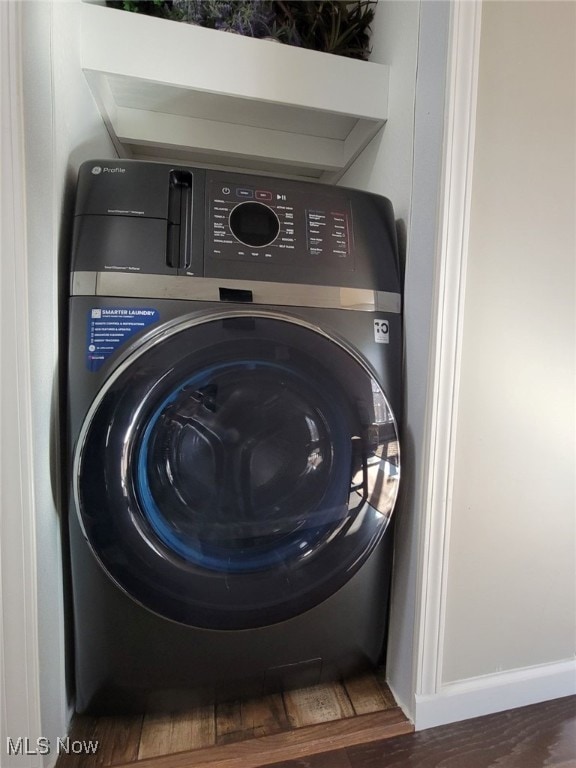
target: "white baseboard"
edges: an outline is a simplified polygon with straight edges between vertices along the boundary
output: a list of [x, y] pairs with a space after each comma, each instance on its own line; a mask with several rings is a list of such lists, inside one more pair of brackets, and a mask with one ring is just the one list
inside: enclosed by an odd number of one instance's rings
[[416, 696], [414, 721], [416, 730], [422, 730], [467, 719], [566, 696], [576, 694], [576, 660], [566, 661], [526, 668], [469, 679], [445, 685], [437, 694], [421, 696]]

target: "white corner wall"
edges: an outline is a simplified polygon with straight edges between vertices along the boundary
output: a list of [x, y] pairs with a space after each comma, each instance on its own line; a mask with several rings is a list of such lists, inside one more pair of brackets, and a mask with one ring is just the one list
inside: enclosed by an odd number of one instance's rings
[[563, 2], [491, 2], [482, 5], [478, 89], [469, 229], [455, 398], [451, 485], [447, 491], [447, 518], [443, 572], [444, 589], [439, 626], [436, 689], [418, 698], [416, 725], [421, 728], [576, 693], [576, 563], [575, 432], [576, 330], [575, 326], [576, 94], [576, 4]]
[[[65, 643], [60, 526], [59, 472], [60, 426], [58, 410], [59, 310], [60, 292], [63, 288], [73, 185], [79, 163], [92, 157], [111, 157], [116, 156], [79, 66], [77, 0], [50, 2], [30, 0], [22, 5], [22, 45], [25, 143], [28, 301], [34, 467], [34, 512], [38, 607], [37, 625], [42, 735], [54, 742], [66, 733], [70, 708], [65, 679]], [[51, 754], [44, 759], [45, 764], [53, 764], [57, 755]]]
[[397, 219], [401, 220], [405, 231], [409, 215], [412, 186], [414, 108], [418, 47], [418, 34], [420, 10], [419, 3], [400, 0], [379, 0], [372, 28], [370, 61], [390, 65], [389, 98], [389, 119], [386, 125], [361, 154], [339, 181], [340, 185], [362, 189], [389, 197], [393, 202]]
[[[420, 261], [417, 252], [409, 256], [406, 252], [412, 200], [414, 167], [416, 92], [421, 4], [417, 2], [379, 0], [372, 29], [372, 60], [390, 65], [389, 100], [389, 120], [342, 178], [340, 184], [373, 192], [389, 198], [394, 206], [400, 249], [410, 275], [406, 282], [412, 286]], [[403, 419], [401, 468], [402, 474], [401, 493], [395, 512], [395, 558], [390, 610], [389, 635], [387, 654], [387, 680], [397, 700], [408, 715], [412, 715], [412, 705], [415, 598], [414, 581], [414, 533], [418, 523], [416, 493], [406, 493], [405, 489], [414, 488], [416, 477], [414, 470], [417, 450], [413, 440], [408, 438], [410, 431], [420, 431], [424, 425], [418, 423], [425, 399], [409, 396], [405, 385], [404, 392], [411, 402], [405, 402], [405, 413], [396, 415]], [[428, 357], [428, 334], [417, 333], [418, 313], [413, 302], [407, 302], [405, 322], [416, 332], [409, 342], [410, 370], [426, 369]], [[425, 315], [432, 289], [432, 280], [424, 293], [422, 307]]]
[[396, 514], [395, 554], [387, 661], [387, 679], [398, 702], [411, 718], [415, 715], [416, 627], [422, 512], [425, 491], [423, 487], [424, 465], [427, 455], [427, 418], [428, 378], [433, 310], [434, 264], [439, 217], [446, 77], [451, 8], [449, 2], [389, 2], [379, 2], [373, 34], [373, 59], [390, 63], [389, 120], [385, 127], [341, 180], [342, 184], [369, 190], [390, 197], [395, 208], [401, 252], [405, 255], [404, 329], [405, 333], [404, 387], [405, 399], [402, 421], [402, 490]]

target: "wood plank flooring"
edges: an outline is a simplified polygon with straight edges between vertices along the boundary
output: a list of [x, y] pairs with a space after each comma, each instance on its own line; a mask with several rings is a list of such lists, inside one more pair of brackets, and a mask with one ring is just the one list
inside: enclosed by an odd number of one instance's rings
[[343, 682], [209, 707], [194, 708], [185, 713], [116, 718], [75, 717], [70, 735], [71, 740], [97, 740], [99, 744], [95, 754], [61, 754], [56, 768], [270, 768], [576, 768], [576, 695], [415, 733], [382, 681], [370, 674]]
[[258, 768], [290, 759], [295, 759], [411, 732], [413, 727], [398, 707], [385, 683], [376, 675], [364, 674], [340, 683], [324, 684], [267, 696], [204, 707], [192, 707], [185, 711], [146, 715], [142, 717], [104, 717], [76, 716], [72, 722], [70, 740], [74, 742], [99, 742], [95, 753], [60, 754], [56, 768], [187, 768], [198, 766], [204, 768]]

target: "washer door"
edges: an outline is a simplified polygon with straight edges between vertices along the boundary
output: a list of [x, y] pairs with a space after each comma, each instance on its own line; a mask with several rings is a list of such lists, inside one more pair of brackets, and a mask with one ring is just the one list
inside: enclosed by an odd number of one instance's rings
[[267, 625], [295, 616], [326, 599], [351, 578], [381, 539], [395, 504], [399, 479], [399, 451], [395, 422], [385, 396], [365, 363], [351, 350], [313, 325], [268, 312], [237, 313], [185, 318], [152, 337], [120, 365], [98, 395], [84, 423], [76, 449], [74, 475], [76, 506], [85, 535], [104, 570], [130, 597], [161, 616], [193, 626], [220, 629], [240, 629]]

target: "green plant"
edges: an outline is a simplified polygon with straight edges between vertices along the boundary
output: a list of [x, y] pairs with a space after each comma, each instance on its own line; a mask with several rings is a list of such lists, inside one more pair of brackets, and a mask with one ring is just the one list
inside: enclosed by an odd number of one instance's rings
[[107, 0], [107, 5], [129, 11], [152, 15], [220, 30], [229, 31], [253, 37], [270, 37], [287, 44], [359, 59], [367, 59], [369, 54], [370, 26], [374, 18], [375, 0], [161, 0]]
[[369, 53], [370, 26], [374, 18], [374, 2], [370, 0], [361, 0], [351, 3], [344, 0], [322, 0], [315, 2], [308, 0], [278, 0], [274, 4], [276, 8], [276, 25], [273, 32], [273, 36], [285, 43], [302, 47], [355, 58], [366, 59]]
[[107, 6], [117, 8], [126, 11], [164, 17], [168, 17], [170, 3], [165, 0], [107, 0]]
[[204, 27], [225, 31], [234, 32], [247, 36], [260, 38], [271, 34], [271, 26], [274, 20], [274, 3], [269, 0], [172, 0], [170, 18], [188, 23], [197, 24]]

